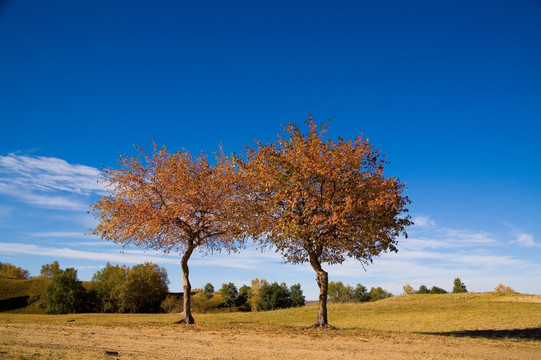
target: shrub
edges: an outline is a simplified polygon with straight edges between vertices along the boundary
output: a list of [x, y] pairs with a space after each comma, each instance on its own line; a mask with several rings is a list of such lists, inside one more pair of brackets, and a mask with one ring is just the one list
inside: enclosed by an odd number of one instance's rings
[[160, 305], [161, 309], [167, 313], [181, 313], [183, 310], [183, 299], [176, 297], [178, 296], [172, 295], [167, 295], [165, 299], [162, 301]]
[[415, 291], [411, 285], [407, 284], [403, 286], [403, 290], [405, 294], [414, 294], [415, 292]]
[[63, 271], [58, 272], [52, 279], [49, 285], [47, 285], [43, 292], [42, 299], [48, 313], [57, 314], [73, 313], [78, 311], [81, 307], [85, 292], [85, 290], [81, 282], [77, 278], [77, 271], [73, 268], [68, 268]]
[[495, 293], [506, 294], [504, 293], [511, 294], [516, 293], [516, 291], [511, 288], [512, 287], [506, 286], [500, 283], [495, 289], [494, 291]]
[[434, 285], [430, 291], [431, 294], [447, 294], [447, 291], [441, 288], [435, 286]]
[[222, 297], [220, 293], [215, 293], [209, 300], [204, 292], [200, 292], [193, 295], [191, 299], [192, 303], [192, 311], [199, 313], [206, 313], [216, 311], [221, 307], [223, 307], [223, 302]]

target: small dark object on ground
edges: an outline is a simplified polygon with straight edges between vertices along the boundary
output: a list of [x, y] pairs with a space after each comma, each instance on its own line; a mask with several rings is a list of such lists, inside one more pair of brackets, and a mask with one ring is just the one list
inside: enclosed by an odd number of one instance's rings
[[67, 320], [65, 321], [67, 322], [75, 322], [75, 319], [69, 319]]
[[106, 355], [114, 356], [118, 356], [120, 354], [116, 351], [113, 351], [105, 350]]

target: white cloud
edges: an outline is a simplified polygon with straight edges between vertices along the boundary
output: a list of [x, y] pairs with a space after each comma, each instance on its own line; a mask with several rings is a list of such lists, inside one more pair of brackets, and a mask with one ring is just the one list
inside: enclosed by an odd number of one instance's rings
[[89, 206], [88, 196], [104, 194], [104, 186], [98, 182], [100, 171], [94, 168], [82, 165], [70, 164], [61, 159], [48, 157], [31, 157], [12, 154], [6, 156], [0, 156], [0, 194], [7, 195], [17, 199], [22, 202], [38, 208], [72, 210], [87, 210]]
[[[165, 255], [161, 252], [152, 250], [127, 250], [112, 252], [100, 252], [76, 250], [66, 247], [58, 248], [18, 243], [0, 243], [0, 252], [7, 254], [19, 254], [60, 258], [93, 260], [100, 261], [104, 263], [109, 261], [117, 263], [138, 264], [146, 262], [154, 262], [160, 264], [179, 264], [180, 260], [175, 254]], [[190, 266], [213, 266], [237, 269], [256, 269], [261, 268], [264, 263], [272, 263], [277, 264], [281, 258], [279, 255], [272, 253], [261, 253], [253, 248], [240, 253], [235, 253], [224, 256], [223, 254], [203, 255], [196, 252], [190, 260]]]
[[57, 190], [86, 195], [103, 192], [104, 189], [102, 184], [98, 182], [99, 170], [88, 166], [68, 163], [64, 160], [50, 157], [32, 157], [13, 154], [9, 154], [6, 156], [0, 156], [0, 174], [5, 174], [9, 176], [9, 183], [17, 185], [21, 187], [39, 190]]
[[423, 227], [432, 227], [436, 225], [435, 221], [433, 220], [428, 216], [420, 215], [421, 216], [417, 216], [413, 219], [414, 225], [414, 226]]
[[533, 247], [537, 246], [537, 245], [532, 235], [525, 233], [518, 233], [515, 242], [521, 246], [526, 247]]

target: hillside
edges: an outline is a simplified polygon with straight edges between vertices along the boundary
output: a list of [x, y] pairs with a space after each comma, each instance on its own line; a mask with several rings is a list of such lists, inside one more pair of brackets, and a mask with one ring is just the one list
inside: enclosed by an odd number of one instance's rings
[[490, 293], [469, 293], [437, 295], [404, 295], [372, 303], [352, 304], [331, 304], [329, 308], [329, 321], [338, 329], [325, 331], [309, 328], [315, 319], [317, 306], [256, 313], [239, 313], [195, 314], [196, 325], [175, 325], [181, 314], [86, 314], [52, 315], [0, 313], [0, 357], [15, 359], [37, 357], [54, 358], [103, 359], [114, 353], [123, 359], [155, 359], [159, 358], [182, 359], [259, 359], [263, 358], [284, 359], [300, 358], [309, 359], [439, 359], [446, 358], [469, 359], [519, 360], [541, 358], [541, 296], [515, 295], [497, 295]]

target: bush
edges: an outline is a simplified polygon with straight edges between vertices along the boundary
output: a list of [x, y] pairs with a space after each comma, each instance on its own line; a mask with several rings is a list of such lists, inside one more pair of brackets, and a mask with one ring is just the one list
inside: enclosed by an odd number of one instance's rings
[[183, 299], [176, 297], [178, 296], [172, 295], [167, 295], [165, 299], [162, 301], [160, 305], [161, 309], [167, 313], [181, 313], [183, 310]]
[[517, 292], [510, 287], [502, 284], [500, 284], [495, 288], [494, 292], [500, 294], [513, 294]]
[[85, 293], [85, 290], [81, 282], [77, 278], [77, 271], [73, 268], [68, 268], [63, 271], [58, 272], [52, 279], [49, 285], [46, 286], [42, 296], [43, 302], [48, 313], [56, 314], [75, 313], [81, 308]]
[[192, 311], [199, 313], [206, 313], [216, 311], [221, 307], [223, 307], [223, 301], [222, 297], [220, 293], [215, 293], [209, 300], [203, 291], [192, 295], [191, 301], [192, 307]]
[[16, 266], [11, 264], [12, 263], [4, 263], [0, 262], [0, 274], [13, 279], [28, 279], [30, 274], [29, 275], [29, 271]]
[[446, 294], [449, 293], [445, 290], [441, 288], [435, 286], [434, 285], [430, 291], [431, 294]]

